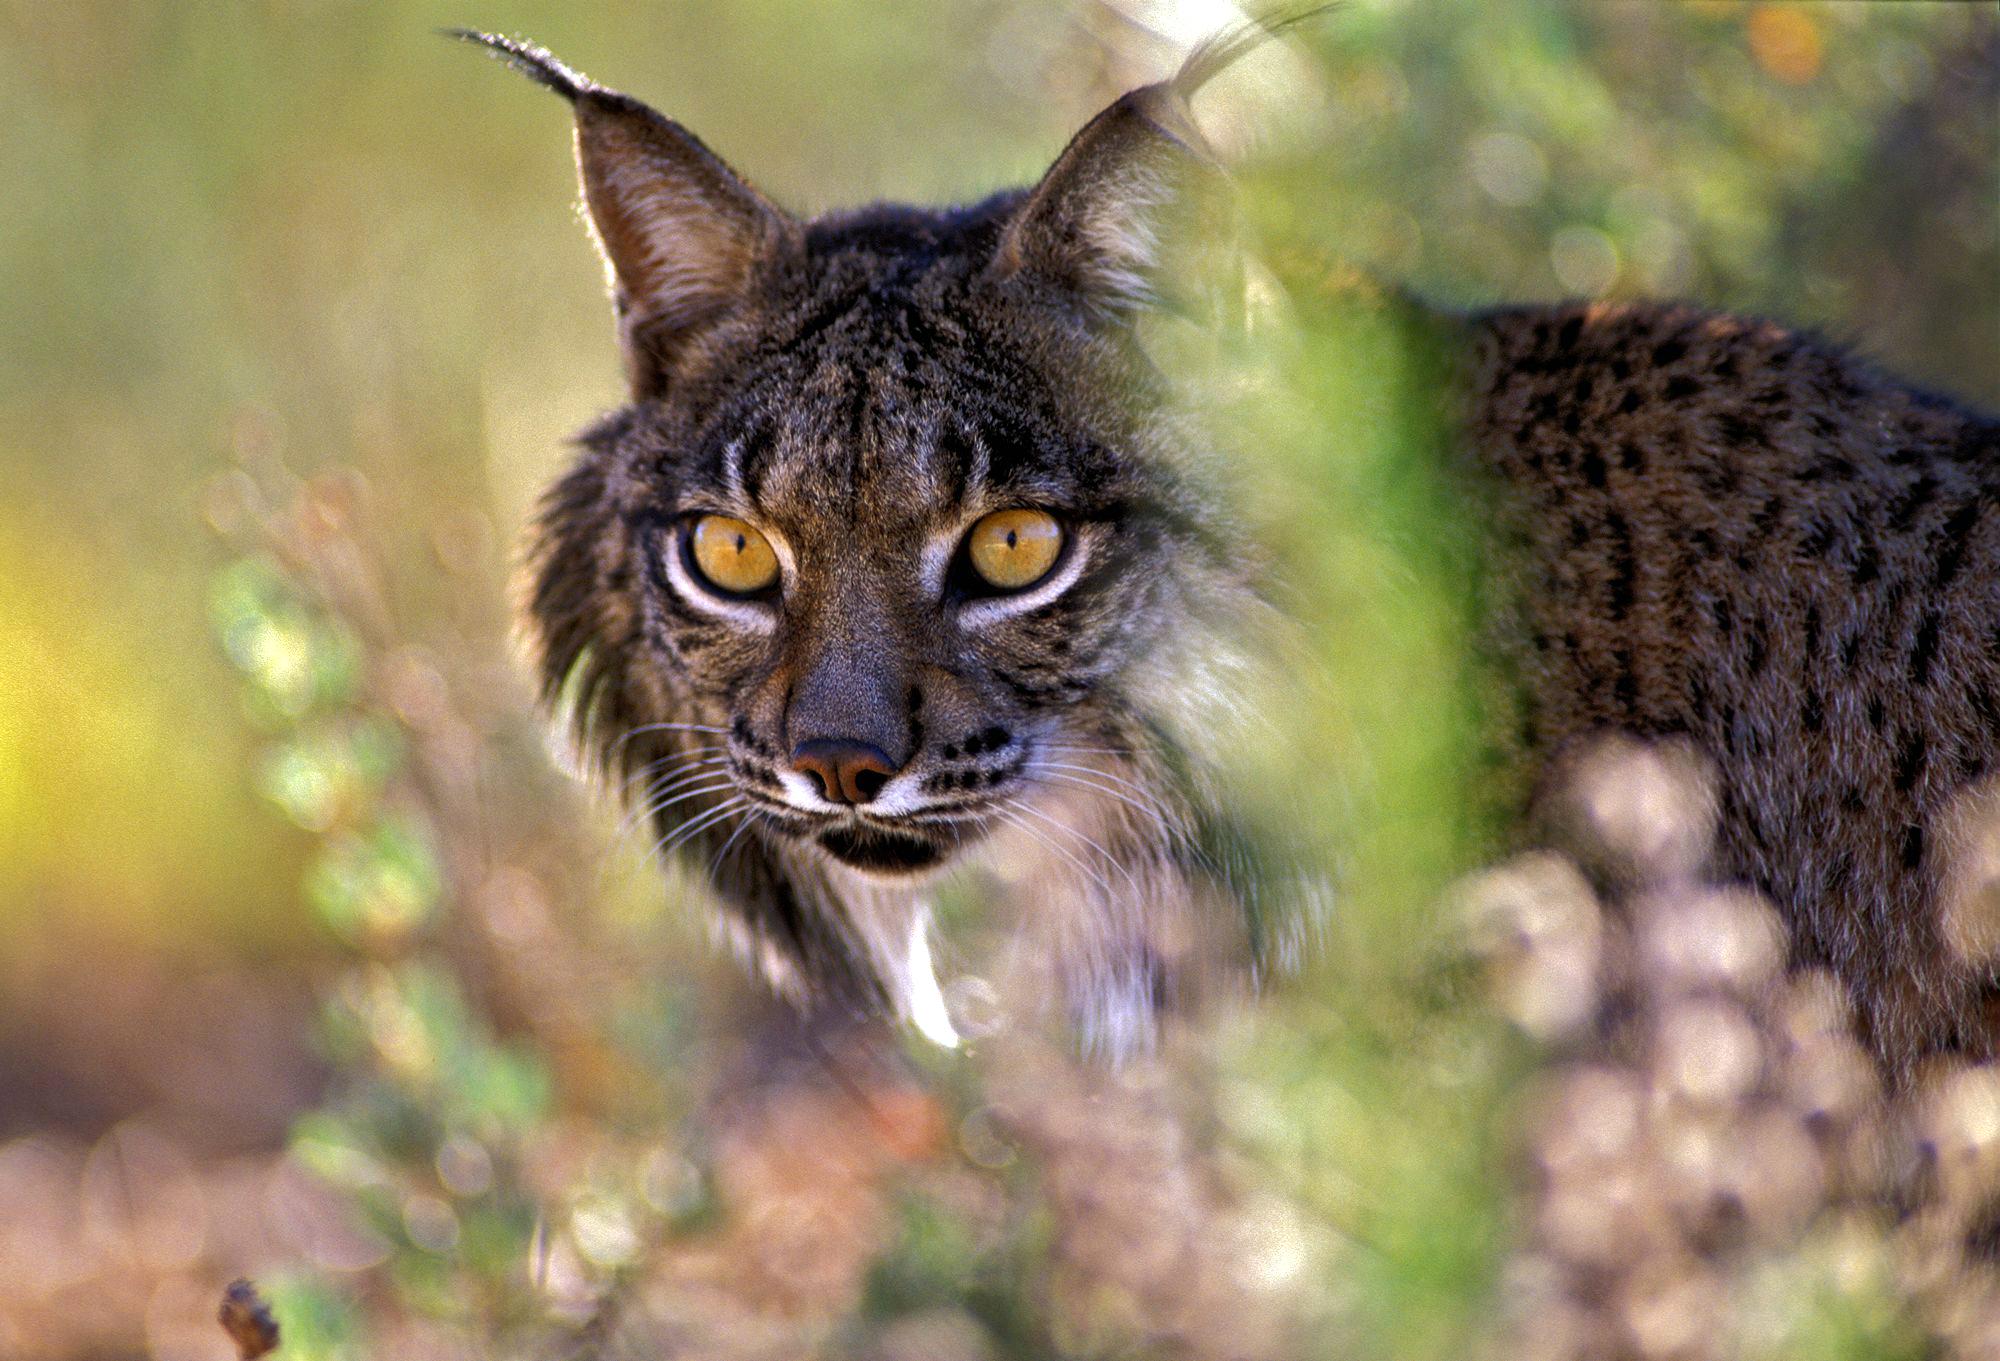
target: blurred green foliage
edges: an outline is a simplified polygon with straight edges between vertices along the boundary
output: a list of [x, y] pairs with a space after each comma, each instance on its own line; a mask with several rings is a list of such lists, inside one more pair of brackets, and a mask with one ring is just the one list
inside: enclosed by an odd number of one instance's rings
[[[1172, 66], [1175, 50], [1102, 6], [975, 0], [893, 9], [811, 2], [184, 5], [10, 0], [0, 18], [0, 178], [27, 187], [0, 221], [0, 468], [0, 930], [25, 941], [61, 913], [165, 951], [285, 946], [292, 967], [332, 962], [321, 1042], [338, 1080], [290, 1146], [357, 1205], [385, 1287], [303, 1271], [273, 1288], [292, 1357], [375, 1356], [381, 1318], [401, 1311], [487, 1338], [524, 1328], [548, 1274], [612, 1280], [660, 1241], [699, 1240], [728, 1216], [692, 1096], [732, 1019], [698, 974], [699, 931], [663, 913], [657, 878], [626, 851], [576, 888], [624, 971], [584, 976], [599, 1032], [552, 1056], [526, 1003], [463, 961], [472, 898], [506, 893], [455, 859], [466, 829], [438, 825], [439, 742], [487, 750], [520, 809], [542, 795], [523, 684], [497, 665], [517, 530], [571, 433], [620, 396], [598, 269], [576, 220], [561, 106], [427, 31], [460, 22], [524, 35], [675, 114], [789, 206], [965, 198], [1032, 177], [1099, 102]], [[1990, 402], [2000, 397], [1992, 10], [1959, 5], [1531, 5], [1372, 3], [1328, 19], [1224, 110], [1265, 143], [1247, 172], [1249, 216], [1272, 252], [1326, 252], [1454, 300], [1669, 293], [1827, 328], [1917, 377]], [[1297, 819], [1343, 858], [1344, 910], [1312, 940], [1305, 974], [1217, 1041], [1217, 1135], [1287, 1208], [1271, 1231], [1313, 1282], [1311, 1356], [1462, 1357], [1488, 1306], [1505, 1230], [1501, 1111], [1534, 1057], [1525, 1041], [1463, 1001], [1432, 903], [1485, 843], [1463, 629], [1477, 596], [1446, 494], [1430, 477], [1432, 355], [1382, 316], [1329, 310], [1250, 357], [1239, 393], [1239, 494], [1271, 546], [1321, 680], [1282, 716], [1246, 798]], [[868, 1272], [848, 1346], [861, 1355], [872, 1325], [954, 1305], [1001, 1355], [1040, 1356], [1054, 1345], [1042, 1292], [1052, 1233], [1026, 1168], [992, 1174], [1027, 1210], [990, 1233], [943, 1198], [905, 1189]], [[1876, 1285], [1804, 1259], [1781, 1294], [1817, 1299], [1768, 1354], [1864, 1355], [1897, 1326]], [[385, 577], [363, 605], [301, 575], [294, 544], [261, 541], [307, 481], [326, 473], [370, 511], [371, 538], [328, 535], [315, 560], [337, 584], [364, 542]], [[951, 1127], [964, 1130], [985, 1097], [971, 1065], [929, 1057]], [[452, 730], [425, 698], [446, 681], [499, 699]], [[1208, 21], [1192, 6], [1130, 7], [1185, 40]], [[530, 1184], [525, 1167], [576, 1142], [562, 1185]], [[1884, 195], [1913, 162], [1932, 169], [1919, 194]], [[1075, 1355], [1124, 1355], [1114, 1340], [1075, 1340]]]

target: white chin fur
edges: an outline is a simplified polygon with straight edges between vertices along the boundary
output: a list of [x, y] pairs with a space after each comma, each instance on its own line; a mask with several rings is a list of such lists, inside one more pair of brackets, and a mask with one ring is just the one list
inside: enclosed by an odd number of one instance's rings
[[929, 940], [929, 913], [920, 911], [912, 915], [906, 959], [904, 1010], [912, 1026], [927, 1039], [944, 1048], [957, 1048], [961, 1037], [952, 1024], [936, 973]]

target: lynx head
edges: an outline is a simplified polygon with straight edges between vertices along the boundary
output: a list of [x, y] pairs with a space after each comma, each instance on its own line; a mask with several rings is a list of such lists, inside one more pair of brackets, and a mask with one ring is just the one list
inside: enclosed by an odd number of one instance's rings
[[1175, 79], [1129, 93], [1084, 127], [1037, 186], [945, 212], [884, 205], [802, 221], [773, 204], [683, 128], [635, 99], [596, 86], [532, 47], [467, 33], [572, 102], [584, 199], [607, 265], [632, 400], [583, 438], [580, 462], [551, 492], [540, 525], [529, 619], [546, 695], [572, 712], [580, 745], [712, 879], [742, 936], [780, 981], [882, 989], [854, 903], [950, 865], [1001, 827], [1033, 827], [1051, 790], [1128, 802], [1167, 833], [1168, 800], [1138, 790], [1130, 763], [1158, 745], [1161, 652], [1189, 645], [1200, 605], [1236, 589], [1238, 555], [1227, 529], [1178, 469], [1156, 379], [1133, 337], [1146, 310], [1192, 303], [1165, 282], [1175, 217], [1206, 202], [1219, 176], [1186, 114], [1187, 95], [1255, 36], [1240, 33], [1201, 49]]

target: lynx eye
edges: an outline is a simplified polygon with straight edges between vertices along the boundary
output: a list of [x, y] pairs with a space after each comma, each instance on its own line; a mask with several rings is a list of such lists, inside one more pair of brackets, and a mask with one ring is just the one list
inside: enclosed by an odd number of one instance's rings
[[721, 515], [705, 515], [696, 520], [688, 537], [689, 555], [701, 578], [722, 592], [735, 595], [754, 595], [769, 588], [777, 582], [780, 567], [770, 543], [758, 530], [741, 520]]
[[975, 571], [988, 585], [1005, 590], [1019, 590], [1034, 584], [1048, 573], [1061, 553], [1064, 540], [1063, 528], [1053, 516], [1039, 510], [1014, 509], [992, 513], [976, 523], [968, 536], [966, 553]]

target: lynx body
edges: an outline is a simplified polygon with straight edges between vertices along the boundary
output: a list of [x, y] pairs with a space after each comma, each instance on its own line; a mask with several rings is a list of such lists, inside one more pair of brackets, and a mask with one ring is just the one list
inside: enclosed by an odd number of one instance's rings
[[[520, 45], [473, 35], [573, 103], [585, 199], [611, 271], [633, 402], [595, 428], [543, 512], [530, 617], [548, 697], [568, 705], [583, 747], [711, 882], [731, 936], [780, 988], [896, 1009], [946, 1031], [929, 973], [922, 894], [929, 875], [1000, 846], [1025, 897], [1044, 905], [1073, 1013], [1112, 1048], [1134, 1044], [1190, 951], [1251, 887], [1226, 873], [1229, 813], [1207, 777], [1245, 617], [1260, 610], [1219, 502], [1188, 471], [1169, 400], [1132, 339], [1132, 318], [1165, 296], [1167, 218], [1211, 191], [1218, 173], [1186, 116], [1187, 96], [1253, 37], [1238, 34], [1200, 49], [1176, 79], [1130, 93], [1085, 127], [1037, 186], [955, 211], [879, 207], [802, 223], [769, 204], [680, 126]], [[1518, 751], [1531, 767], [1608, 730], [1689, 739], [1719, 765], [1723, 800], [1716, 872], [1764, 887], [1791, 916], [1799, 959], [1832, 964], [1849, 981], [1879, 1051], [1900, 1066], [1930, 1046], [1971, 1044], [1983, 977], [1945, 950], [1938, 924], [1951, 811], [2000, 758], [2000, 461], [1995, 424], [1907, 390], [1779, 328], [1667, 307], [1562, 307], [1438, 320], [1459, 348], [1454, 469], [1480, 497], [1503, 587], [1485, 643], [1521, 696]]]
[[1982, 1001], [1993, 980], [1945, 931], [1949, 914], [1968, 910], [1967, 834], [1988, 777], [2000, 772], [2000, 424], [1878, 376], [1856, 362], [1777, 326], [1677, 307], [1604, 305], [1501, 310], [1476, 321], [1466, 449], [1493, 487], [1507, 600], [1488, 635], [1524, 691], [1519, 745], [1539, 765], [1581, 740], [1611, 732], [1690, 740], [1718, 769], [1717, 878], [1754, 882], [1786, 911], [1798, 961], [1833, 966], [1855, 993], [1865, 1034], [1899, 1067], [1932, 1046], [1987, 1050]]

